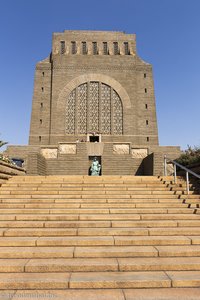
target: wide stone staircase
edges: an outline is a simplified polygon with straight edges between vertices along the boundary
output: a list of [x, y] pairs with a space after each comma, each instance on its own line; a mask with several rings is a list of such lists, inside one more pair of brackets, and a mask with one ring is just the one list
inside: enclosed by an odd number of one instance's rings
[[74, 299], [100, 300], [167, 299], [200, 299], [200, 196], [191, 190], [190, 195], [185, 194], [185, 183], [180, 177], [175, 185], [172, 177], [135, 176], [102, 176], [98, 177], [80, 176], [15, 176], [0, 186], [0, 299]]

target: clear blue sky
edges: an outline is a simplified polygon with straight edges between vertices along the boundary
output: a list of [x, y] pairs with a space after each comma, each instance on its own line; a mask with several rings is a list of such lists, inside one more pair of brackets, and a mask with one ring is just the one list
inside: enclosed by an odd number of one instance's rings
[[128, 33], [136, 33], [137, 41], [137, 51], [140, 57], [153, 65], [159, 136], [160, 145], [180, 145], [182, 149], [186, 149], [188, 144], [192, 146], [200, 146], [200, 0], [103, 0], [99, 1], [83, 0], [72, 1], [68, 0], [0, 0], [0, 35], [1, 41], [0, 54], [0, 138], [12, 144], [27, 144], [28, 140], [34, 77], [35, 64], [49, 55], [51, 48], [52, 32], [61, 32], [65, 30], [107, 30], [124, 31]]

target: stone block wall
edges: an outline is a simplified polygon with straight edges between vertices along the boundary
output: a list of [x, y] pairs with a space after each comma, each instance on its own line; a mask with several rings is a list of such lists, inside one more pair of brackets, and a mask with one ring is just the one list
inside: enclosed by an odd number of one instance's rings
[[47, 175], [46, 166], [46, 159], [41, 154], [37, 153], [32, 153], [28, 156], [27, 165], [27, 174], [30, 175]]
[[[67, 175], [88, 175], [92, 157], [96, 156], [100, 157], [102, 168], [102, 175], [109, 175], [163, 175], [163, 169], [164, 155], [166, 155], [172, 159], [176, 159], [180, 153], [179, 147], [157, 147], [149, 148], [144, 145], [134, 145], [131, 143], [118, 142], [116, 143], [109, 142], [101, 143], [80, 142], [78, 143], [60, 143], [57, 145], [45, 145], [34, 149], [30, 145], [30, 153], [28, 154], [27, 148], [19, 148], [14, 147], [13, 151], [18, 148], [18, 156], [26, 159], [26, 165], [27, 173], [31, 175], [52, 175], [56, 174]], [[12, 147], [9, 147], [9, 153], [12, 153]]]

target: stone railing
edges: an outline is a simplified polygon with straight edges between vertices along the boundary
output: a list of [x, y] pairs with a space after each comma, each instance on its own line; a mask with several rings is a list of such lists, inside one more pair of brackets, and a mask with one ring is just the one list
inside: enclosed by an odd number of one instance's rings
[[10, 164], [3, 161], [0, 161], [0, 184], [4, 182], [13, 176], [20, 175], [25, 175], [25, 170], [22, 168], [15, 165]]

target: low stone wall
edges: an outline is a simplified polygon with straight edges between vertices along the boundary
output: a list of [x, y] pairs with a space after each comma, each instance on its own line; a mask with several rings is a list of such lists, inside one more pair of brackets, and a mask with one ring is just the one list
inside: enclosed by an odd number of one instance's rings
[[26, 172], [25, 171], [23, 168], [13, 165], [10, 164], [3, 161], [0, 161], [0, 184], [4, 182], [13, 176], [20, 175], [25, 175]]

